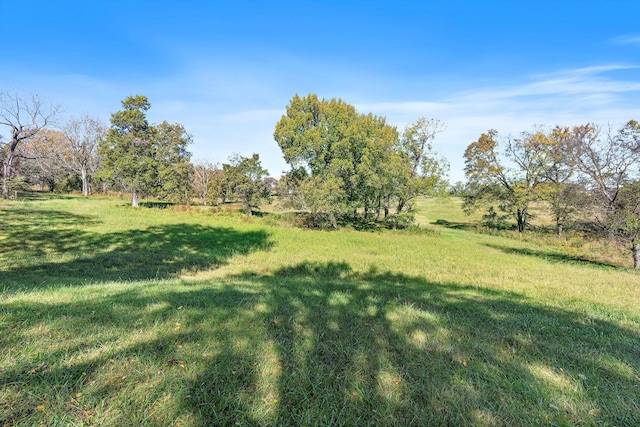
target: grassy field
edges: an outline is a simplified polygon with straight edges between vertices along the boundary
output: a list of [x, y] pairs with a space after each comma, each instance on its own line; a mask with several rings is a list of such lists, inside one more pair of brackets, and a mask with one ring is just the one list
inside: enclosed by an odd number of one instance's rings
[[279, 224], [273, 215], [250, 219], [228, 213], [214, 215], [199, 208], [133, 209], [117, 199], [36, 196], [29, 200], [0, 203], [0, 426], [139, 425], [481, 425], [547, 425], [640, 426], [640, 273], [605, 262], [597, 262], [530, 241], [474, 232], [456, 202], [423, 202], [418, 217], [422, 230], [370, 232], [306, 230]]

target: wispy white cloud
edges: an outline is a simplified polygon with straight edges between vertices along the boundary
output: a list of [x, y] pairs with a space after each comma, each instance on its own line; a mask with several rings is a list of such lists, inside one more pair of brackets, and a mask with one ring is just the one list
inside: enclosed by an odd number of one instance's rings
[[445, 122], [446, 130], [436, 138], [435, 146], [451, 163], [451, 179], [455, 181], [463, 179], [463, 164], [462, 155], [467, 145], [488, 129], [496, 129], [503, 135], [515, 134], [529, 130], [534, 126], [575, 125], [589, 122], [618, 125], [634, 118], [640, 119], [640, 108], [635, 101], [640, 90], [640, 75], [624, 80], [616, 78], [615, 71], [636, 70], [638, 66], [626, 65], [605, 65], [536, 75], [519, 85], [481, 88], [475, 91], [455, 93], [443, 99], [423, 101], [389, 102], [364, 104], [356, 106], [362, 111], [370, 111], [387, 117], [389, 123], [396, 124], [401, 128], [420, 117], [437, 118]]
[[613, 44], [620, 45], [640, 45], [640, 35], [636, 34], [634, 35], [625, 35], [617, 37], [611, 40], [612, 45]]

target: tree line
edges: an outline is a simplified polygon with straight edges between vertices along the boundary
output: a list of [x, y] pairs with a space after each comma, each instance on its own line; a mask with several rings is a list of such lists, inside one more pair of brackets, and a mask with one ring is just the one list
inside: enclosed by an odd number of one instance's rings
[[324, 100], [312, 94], [305, 97], [294, 96], [286, 108], [286, 113], [276, 125], [273, 135], [291, 169], [278, 180], [268, 176], [268, 171], [263, 168], [258, 153], [246, 158], [235, 154], [223, 166], [206, 161], [192, 162], [188, 148], [193, 138], [181, 124], [164, 121], [159, 124], [149, 124], [146, 114], [151, 106], [147, 98], [141, 95], [131, 96], [122, 101], [122, 109], [112, 114], [108, 126], [89, 116], [58, 125], [55, 121], [60, 109], [54, 106], [46, 107], [37, 97], [27, 98], [0, 93], [0, 123], [13, 129], [12, 140], [2, 146], [3, 174], [3, 196], [8, 197], [12, 190], [31, 185], [65, 191], [80, 187], [86, 197], [90, 192], [114, 190], [131, 194], [133, 206], [138, 206], [139, 197], [147, 196], [186, 204], [195, 197], [203, 204], [220, 204], [231, 200], [239, 202], [247, 213], [274, 193], [279, 195], [286, 205], [300, 211], [310, 225], [336, 228], [343, 224], [361, 221], [381, 221], [394, 227], [408, 225], [412, 220], [413, 202], [417, 196], [441, 194], [446, 190], [448, 163], [433, 151], [433, 139], [445, 127], [437, 120], [419, 119], [400, 133], [382, 117], [358, 113], [354, 107], [339, 99]]
[[217, 204], [237, 200], [250, 215], [252, 207], [270, 194], [274, 183], [266, 179], [269, 172], [262, 168], [257, 153], [248, 158], [237, 155], [232, 156], [227, 163], [221, 166], [206, 161], [192, 162], [188, 147], [192, 142], [192, 137], [181, 124], [164, 121], [156, 125], [149, 123], [145, 114], [152, 106], [144, 95], [129, 96], [122, 101], [122, 109], [112, 114], [109, 126], [90, 116], [70, 120], [62, 124], [56, 122], [61, 110], [59, 106], [47, 105], [36, 95], [28, 97], [0, 92], [0, 125], [10, 128], [11, 136], [0, 148], [0, 159], [2, 163], [2, 196], [7, 199], [19, 190], [26, 190], [35, 185], [40, 189], [66, 191], [81, 190], [85, 197], [93, 191], [130, 193], [132, 206], [137, 207], [141, 196], [181, 203], [189, 203], [192, 197], [199, 197], [204, 204]]
[[499, 138], [497, 130], [490, 130], [468, 145], [464, 154], [467, 183], [463, 191], [465, 207], [469, 210], [488, 207], [488, 218], [499, 219], [499, 212], [513, 217], [521, 233], [529, 224], [532, 204], [542, 202], [547, 203], [554, 218], [557, 234], [561, 235], [565, 226], [570, 223], [588, 224], [590, 230], [629, 241], [635, 268], [640, 270], [640, 124], [633, 120], [616, 130], [591, 124], [569, 127], [557, 126], [549, 130], [540, 129], [523, 133], [517, 137]]
[[[316, 94], [292, 97], [273, 134], [289, 170], [279, 179], [271, 178], [261, 164], [258, 153], [246, 158], [235, 154], [223, 165], [206, 161], [193, 162], [188, 148], [193, 138], [180, 123], [149, 124], [146, 114], [151, 105], [145, 96], [131, 96], [122, 101], [122, 109], [112, 114], [108, 126], [89, 116], [58, 125], [55, 120], [61, 108], [46, 105], [36, 96], [26, 97], [0, 92], [0, 125], [10, 128], [10, 139], [3, 141], [0, 157], [3, 167], [2, 193], [6, 199], [17, 187], [34, 185], [65, 190], [79, 187], [85, 196], [93, 190], [130, 193], [135, 207], [141, 195], [186, 204], [195, 199], [209, 206], [235, 200], [247, 213], [276, 193], [285, 204], [299, 212], [310, 227], [338, 228], [343, 225], [374, 222], [395, 228], [412, 224], [414, 203], [417, 197], [443, 195], [447, 190], [448, 162], [433, 150], [433, 140], [445, 127], [439, 120], [420, 118], [400, 131], [380, 116], [361, 113], [341, 99], [320, 99]], [[527, 131], [515, 137], [501, 137], [491, 129], [467, 146], [464, 154], [466, 183], [455, 187], [463, 197], [466, 211], [483, 208], [490, 223], [511, 215], [521, 233], [530, 225], [532, 204], [545, 203], [552, 213], [558, 236], [569, 225], [580, 223], [594, 231], [630, 242], [635, 268], [640, 268], [640, 124], [631, 120], [619, 129], [603, 128], [594, 124]]]

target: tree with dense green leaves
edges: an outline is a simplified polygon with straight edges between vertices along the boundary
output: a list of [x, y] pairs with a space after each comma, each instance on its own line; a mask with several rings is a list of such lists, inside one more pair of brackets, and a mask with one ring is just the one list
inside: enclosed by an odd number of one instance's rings
[[187, 149], [188, 145], [192, 143], [192, 138], [181, 124], [171, 124], [164, 121], [155, 127], [155, 135], [154, 142], [157, 165], [158, 186], [156, 195], [162, 199], [186, 203], [190, 200], [191, 186], [194, 168], [190, 160], [191, 154]]
[[99, 146], [99, 154], [101, 158], [101, 169], [99, 175], [116, 186], [132, 193], [132, 206], [137, 208], [139, 195], [149, 192], [153, 187], [156, 181], [156, 171], [153, 144], [154, 130], [147, 120], [146, 113], [150, 107], [150, 103], [144, 95], [128, 96], [122, 103], [123, 109], [111, 115], [111, 126]]
[[121, 189], [132, 193], [132, 206], [137, 207], [139, 195], [154, 195], [168, 199], [184, 200], [188, 199], [192, 170], [190, 159], [191, 154], [185, 149], [192, 141], [182, 125], [164, 122], [157, 126], [149, 124], [146, 117], [150, 104], [144, 95], [128, 96], [122, 103], [124, 109], [111, 115], [111, 126], [99, 146], [99, 154], [101, 158], [101, 168], [99, 176]]
[[[353, 123], [357, 116], [356, 109], [340, 100], [320, 100], [315, 94], [302, 98], [296, 95], [287, 107], [286, 113], [276, 125], [274, 137], [281, 149], [285, 160], [292, 168], [288, 174], [292, 199], [299, 201], [299, 208], [314, 215], [327, 217], [332, 226], [337, 227], [337, 218], [356, 208], [352, 205], [355, 190], [353, 179], [355, 171], [352, 144]], [[330, 193], [333, 197], [330, 204], [324, 203], [325, 199]]]
[[223, 164], [223, 169], [228, 187], [231, 191], [231, 194], [239, 200], [248, 216], [252, 216], [252, 208], [267, 200], [269, 196], [269, 190], [264, 180], [268, 176], [268, 171], [262, 167], [258, 153], [254, 154], [250, 157], [243, 157], [239, 155], [235, 155], [230, 158], [228, 164]]
[[431, 141], [440, 128], [439, 122], [421, 119], [401, 141], [397, 130], [387, 124], [385, 118], [369, 114], [359, 114], [354, 107], [339, 99], [321, 100], [314, 93], [304, 97], [294, 96], [286, 108], [286, 113], [276, 125], [274, 137], [281, 149], [285, 160], [291, 167], [281, 186], [287, 187], [286, 194], [296, 207], [314, 217], [314, 223], [324, 223], [335, 228], [340, 221], [356, 221], [361, 214], [366, 220], [372, 213], [377, 221], [383, 212], [388, 217], [391, 203], [396, 203], [396, 215], [415, 197], [427, 194], [445, 182], [446, 163], [432, 155]]

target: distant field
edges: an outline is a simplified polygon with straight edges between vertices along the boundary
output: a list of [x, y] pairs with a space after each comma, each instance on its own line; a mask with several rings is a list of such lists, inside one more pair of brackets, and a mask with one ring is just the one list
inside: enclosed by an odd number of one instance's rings
[[509, 234], [493, 235], [476, 232], [474, 221], [459, 210], [459, 201], [420, 201], [419, 230], [366, 232], [305, 230], [281, 224], [274, 213], [250, 219], [228, 212], [214, 214], [203, 208], [129, 208], [125, 199], [35, 196], [28, 200], [0, 204], [0, 426], [132, 425], [493, 425], [512, 426], [547, 425], [640, 426], [640, 274], [602, 257], [584, 255], [590, 247], [567, 240], [565, 247]]

